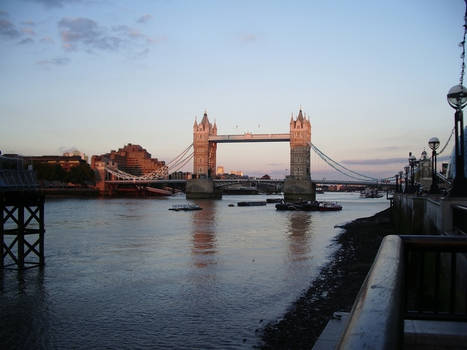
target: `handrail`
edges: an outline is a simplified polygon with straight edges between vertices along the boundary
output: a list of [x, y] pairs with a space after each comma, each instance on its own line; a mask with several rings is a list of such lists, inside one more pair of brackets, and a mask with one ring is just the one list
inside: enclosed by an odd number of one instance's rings
[[[403, 324], [405, 316], [411, 319], [436, 319], [465, 320], [467, 313], [459, 314], [456, 310], [456, 253], [467, 253], [467, 238], [457, 236], [407, 235], [389, 235], [384, 238], [374, 262], [359, 292], [352, 308], [348, 323], [340, 339], [337, 349], [395, 349], [400, 348], [403, 337]], [[425, 252], [433, 252], [438, 255], [436, 269], [437, 273], [441, 273], [439, 262], [440, 253], [448, 253], [447, 257], [451, 260], [449, 290], [449, 312], [438, 312], [436, 304], [434, 310], [408, 310], [406, 302], [409, 284], [415, 283], [407, 280], [408, 276], [406, 268], [408, 254], [422, 254], [421, 266], [419, 271], [424, 271], [423, 264], [423, 256]], [[435, 290], [439, 290], [440, 278], [434, 275]], [[439, 294], [438, 292], [433, 299], [438, 300]], [[417, 275], [417, 278], [424, 279], [423, 275]], [[423, 287], [423, 283], [415, 282]], [[419, 301], [420, 295], [414, 300]]]
[[403, 264], [402, 239], [396, 235], [389, 235], [384, 238], [374, 262], [358, 294], [352, 309], [350, 319], [337, 347], [339, 349], [399, 349], [402, 328], [401, 323], [401, 313], [400, 306], [403, 298], [402, 287], [404, 268]]

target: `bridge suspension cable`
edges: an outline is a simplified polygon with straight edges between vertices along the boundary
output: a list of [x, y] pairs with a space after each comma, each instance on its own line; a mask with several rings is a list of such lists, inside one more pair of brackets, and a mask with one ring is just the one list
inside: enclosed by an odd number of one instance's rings
[[181, 158], [184, 157], [193, 146], [193, 143], [192, 143], [183, 151], [173, 159], [169, 162], [166, 164], [169, 168], [174, 167], [174, 164], [178, 163]]
[[340, 173], [346, 176], [359, 180], [370, 181], [368, 180], [374, 181], [378, 181], [378, 179], [376, 178], [361, 174], [357, 172], [351, 170], [342, 165], [335, 161], [325, 154], [317, 147], [312, 143], [310, 143], [311, 147], [316, 154], [324, 161], [330, 166]]
[[451, 131], [450, 135], [446, 143], [443, 147], [437, 154], [438, 155], [439, 155], [445, 150], [449, 143], [454, 133], [455, 129], [454, 127]]
[[193, 152], [179, 162], [174, 166], [169, 169], [170, 173], [173, 173], [178, 171], [186, 165], [189, 161], [193, 159], [194, 155], [194, 152]]

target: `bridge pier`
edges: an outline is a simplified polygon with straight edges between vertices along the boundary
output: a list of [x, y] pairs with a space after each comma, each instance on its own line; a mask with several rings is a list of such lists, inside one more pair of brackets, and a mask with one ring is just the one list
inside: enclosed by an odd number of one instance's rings
[[288, 176], [284, 182], [284, 186], [283, 190], [284, 194], [284, 200], [287, 202], [298, 202], [308, 200], [312, 201], [316, 200], [316, 193], [315, 191], [316, 185], [312, 183], [311, 178], [297, 178], [292, 176]]
[[198, 179], [192, 179], [187, 181], [186, 186], [186, 199], [222, 199], [222, 192], [216, 189], [214, 185], [214, 181], [210, 178], [202, 178]]
[[[23, 269], [36, 266], [41, 266], [45, 264], [44, 247], [44, 235], [45, 231], [44, 218], [44, 195], [34, 191], [13, 191], [0, 193], [0, 268]], [[4, 263], [8, 259], [10, 263]]]

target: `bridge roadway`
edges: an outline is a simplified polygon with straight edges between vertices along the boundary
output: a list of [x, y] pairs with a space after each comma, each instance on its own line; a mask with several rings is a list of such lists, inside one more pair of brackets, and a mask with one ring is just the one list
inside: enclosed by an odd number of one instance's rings
[[258, 134], [246, 133], [238, 135], [217, 135], [209, 136], [208, 142], [225, 143], [252, 142], [290, 142], [290, 133], [272, 134]]
[[[312, 182], [318, 185], [355, 185], [372, 186], [376, 185], [395, 186], [395, 183], [382, 183], [375, 181], [358, 181], [336, 180], [313, 180], [312, 178]], [[188, 180], [180, 179], [168, 179], [139, 180], [133, 179], [135, 180], [106, 180], [105, 183], [112, 184], [158, 184], [156, 183], [165, 184], [169, 184], [186, 183]], [[260, 183], [283, 183], [285, 179], [217, 179], [213, 179], [214, 183], [219, 184], [223, 184], [232, 183], [230, 184], [243, 183], [253, 182]]]

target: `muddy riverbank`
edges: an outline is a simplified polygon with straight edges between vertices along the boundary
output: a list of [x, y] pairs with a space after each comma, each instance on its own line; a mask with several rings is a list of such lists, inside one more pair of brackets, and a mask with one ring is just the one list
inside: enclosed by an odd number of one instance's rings
[[391, 209], [389, 208], [371, 217], [357, 219], [342, 226], [343, 231], [336, 239], [336, 243], [340, 244], [340, 248], [336, 251], [329, 264], [324, 267], [317, 278], [310, 287], [291, 307], [281, 320], [268, 324], [262, 331], [262, 349], [310, 349], [317, 339], [334, 312], [339, 311], [350, 311], [355, 298], [369, 270], [382, 240], [385, 235], [396, 233], [391, 220]]

